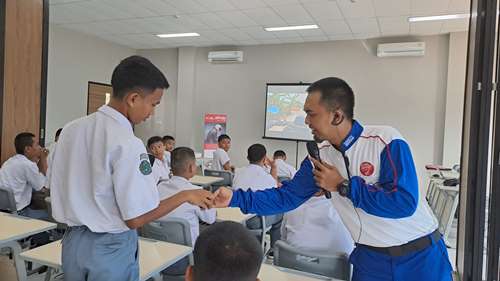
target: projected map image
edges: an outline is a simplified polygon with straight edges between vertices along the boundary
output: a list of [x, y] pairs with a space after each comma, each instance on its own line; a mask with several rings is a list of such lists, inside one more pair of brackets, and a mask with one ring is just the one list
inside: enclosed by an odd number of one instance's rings
[[310, 130], [305, 123], [305, 118], [306, 114], [303, 110], [303, 106], [307, 95], [305, 92], [305, 86], [274, 86], [273, 88], [269, 87], [267, 95], [266, 120], [266, 137], [271, 137], [304, 140], [310, 140], [312, 137]]

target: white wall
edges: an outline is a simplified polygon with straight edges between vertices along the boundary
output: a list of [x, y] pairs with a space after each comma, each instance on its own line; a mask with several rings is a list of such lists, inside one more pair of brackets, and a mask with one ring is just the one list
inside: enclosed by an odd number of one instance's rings
[[449, 167], [460, 163], [461, 150], [462, 130], [465, 86], [467, 50], [468, 32], [450, 33], [449, 54], [446, 101], [443, 155], [443, 165]]
[[[241, 64], [211, 64], [207, 62], [207, 53], [213, 48], [197, 48], [194, 66], [189, 67], [194, 70], [194, 89], [187, 89], [194, 92], [193, 102], [177, 103], [177, 109], [192, 114], [191, 118], [175, 119], [177, 138], [183, 140], [180, 144], [195, 146], [196, 150], [201, 151], [203, 118], [205, 113], [224, 113], [228, 115], [228, 132], [233, 140], [233, 147], [230, 153], [233, 162], [238, 166], [245, 165], [246, 148], [256, 141], [265, 144], [270, 152], [278, 148], [286, 150], [291, 164], [295, 162], [295, 142], [262, 139], [264, 119], [265, 85], [269, 82], [311, 82], [327, 76], [337, 76], [343, 78], [353, 87], [356, 96], [355, 117], [365, 124], [385, 124], [393, 126], [400, 130], [412, 146], [415, 159], [420, 175], [424, 175], [424, 165], [430, 163], [441, 163], [443, 153], [443, 138], [448, 58], [448, 35], [417, 38], [425, 41], [427, 45], [426, 56], [414, 58], [378, 58], [373, 55], [373, 50], [367, 51], [366, 47], [374, 46], [376, 42], [347, 41], [242, 47], [237, 49], [244, 51], [245, 62]], [[190, 58], [185, 61], [179, 56], [178, 64], [193, 64]], [[300, 144], [299, 159], [305, 156], [304, 144]], [[142, 131], [144, 139], [156, 132]], [[141, 51], [142, 55], [149, 56], [149, 51]], [[169, 58], [165, 57], [154, 63], [160, 63]], [[176, 92], [178, 96], [185, 94], [180, 90]], [[158, 58], [159, 51], [155, 51], [154, 58]]]
[[65, 29], [51, 24], [49, 30], [48, 73], [47, 91], [46, 138], [47, 143], [52, 142], [56, 130], [70, 121], [86, 115], [87, 111], [87, 105], [88, 81], [110, 83], [112, 71], [122, 58], [135, 54], [135, 50], [111, 43], [101, 39]]

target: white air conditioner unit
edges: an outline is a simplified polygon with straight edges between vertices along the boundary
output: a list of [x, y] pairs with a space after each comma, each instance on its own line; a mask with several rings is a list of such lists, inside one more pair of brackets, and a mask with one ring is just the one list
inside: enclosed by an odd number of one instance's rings
[[404, 43], [397, 43], [383, 44], [379, 44], [377, 48], [377, 57], [389, 57], [412, 56], [424, 56], [425, 52], [425, 42], [408, 42]]
[[223, 62], [243, 62], [243, 52], [241, 51], [215, 51], [213, 52], [209, 52], [208, 55], [208, 61], [212, 63]]

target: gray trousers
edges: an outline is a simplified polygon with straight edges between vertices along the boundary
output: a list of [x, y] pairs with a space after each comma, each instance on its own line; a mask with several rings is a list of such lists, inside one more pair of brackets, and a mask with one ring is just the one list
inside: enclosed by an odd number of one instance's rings
[[62, 242], [62, 266], [65, 280], [76, 281], [139, 281], [138, 251], [138, 236], [136, 230], [131, 230], [116, 234], [110, 233], [93, 233], [85, 226], [78, 226], [69, 228]]

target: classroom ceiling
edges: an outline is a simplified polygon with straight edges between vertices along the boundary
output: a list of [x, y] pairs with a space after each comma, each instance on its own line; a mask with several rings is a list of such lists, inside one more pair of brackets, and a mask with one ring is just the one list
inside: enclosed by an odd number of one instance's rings
[[[186, 46], [254, 45], [342, 40], [414, 35], [431, 35], [468, 30], [468, 18], [462, 19], [409, 23], [408, 16], [427, 16], [462, 13], [468, 13], [471, 0], [50, 0], [50, 22], [55, 25], [79, 32], [90, 34], [118, 44], [137, 49], [167, 48]], [[267, 27], [316, 24], [320, 29], [293, 31], [267, 32], [262, 28]], [[185, 32], [198, 32], [200, 37], [166, 38], [159, 38], [154, 34], [165, 33], [183, 33]]]

